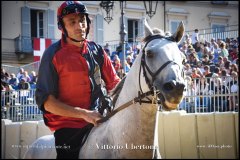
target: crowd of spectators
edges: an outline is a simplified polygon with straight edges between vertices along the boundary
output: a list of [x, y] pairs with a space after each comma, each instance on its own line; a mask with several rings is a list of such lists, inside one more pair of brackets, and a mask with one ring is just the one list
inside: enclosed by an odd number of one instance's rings
[[28, 89], [35, 89], [37, 78], [36, 72], [32, 70], [30, 74], [22, 68], [20, 68], [18, 73], [17, 74], [17, 75], [14, 73], [9, 74], [9, 73], [4, 70], [6, 69], [1, 68], [1, 85], [2, 91], [4, 90], [6, 86], [7, 86], [15, 90]]
[[[184, 37], [179, 46], [180, 51], [187, 57], [184, 64], [184, 71], [186, 80], [188, 80], [187, 85], [192, 87], [187, 89], [190, 95], [203, 95], [220, 94], [238, 92], [238, 81], [237, 77], [239, 76], [239, 61], [238, 57], [239, 53], [238, 46], [239, 48], [239, 43], [237, 39], [227, 38], [224, 40], [212, 38], [210, 42], [206, 41], [203, 42], [199, 40], [198, 35], [198, 29], [196, 29], [190, 38], [189, 34], [187, 34]], [[36, 74], [33, 70], [30, 74], [22, 68], [20, 68], [18, 74], [11, 73], [10, 75], [3, 69], [1, 69], [1, 85], [2, 91], [26, 90], [35, 89], [37, 78]], [[120, 78], [124, 77], [130, 69], [135, 59], [141, 50], [141, 46], [135, 45], [131, 46], [127, 43], [125, 46], [125, 71], [124, 73], [121, 60], [123, 59], [122, 48], [120, 44], [115, 51], [111, 51], [108, 44], [103, 47], [106, 52], [109, 56], [116, 71]], [[224, 101], [224, 105], [223, 110], [234, 110], [237, 102], [231, 97], [226, 98], [222, 98]], [[213, 98], [209, 101], [207, 97], [205, 101], [207, 106], [215, 106], [211, 103], [214, 101]], [[200, 100], [196, 100], [197, 104]], [[209, 110], [211, 111], [211, 107]]]
[[127, 43], [126, 42], [125, 49], [125, 63], [124, 61], [125, 67], [125, 72], [124, 72], [122, 64], [122, 60], [123, 58], [122, 47], [120, 43], [118, 47], [116, 47], [116, 51], [112, 51], [112, 53], [109, 48], [109, 46], [107, 43], [104, 47], [104, 49], [109, 56], [116, 71], [116, 72], [120, 78], [123, 78], [129, 71], [133, 63], [140, 51], [140, 47], [136, 45], [134, 45], [132, 46]]
[[[195, 29], [193, 35], [186, 34], [183, 39], [179, 45], [180, 50], [186, 57], [184, 68], [185, 76], [189, 79], [191, 84], [196, 84], [189, 90], [192, 90], [191, 95], [196, 95], [203, 94], [207, 95], [214, 94], [229, 94], [234, 92], [238, 92], [238, 81], [236, 77], [240, 76], [239, 75], [239, 61], [238, 57], [239, 53], [238, 46], [239, 48], [239, 43], [237, 39], [229, 38], [223, 39], [225, 40], [212, 38], [210, 42], [206, 41], [203, 42], [199, 40], [198, 29]], [[122, 77], [130, 70], [130, 68], [136, 57], [140, 53], [140, 48], [136, 46], [131, 47], [131, 46], [127, 44], [125, 50], [126, 48], [125, 63], [125, 67], [126, 73], [123, 73], [122, 62], [122, 50], [121, 46], [117, 47], [116, 51], [110, 52], [108, 46], [103, 48], [108, 49], [107, 53], [108, 53], [112, 61], [114, 67], [119, 76]], [[209, 106], [209, 111], [216, 110], [212, 108], [217, 105], [222, 107], [221, 111], [232, 110], [236, 110], [237, 102], [230, 96], [226, 98], [226, 96], [221, 98], [220, 96], [221, 100], [217, 99], [220, 97], [210, 98], [211, 100], [206, 99], [206, 105]], [[196, 88], [196, 86], [201, 86], [200, 88]], [[199, 100], [195, 102], [200, 104]]]
[[11, 116], [14, 116], [20, 112], [20, 109], [16, 107], [8, 107], [10, 106], [16, 106], [17, 104], [22, 105], [31, 104], [33, 103], [34, 95], [34, 90], [36, 86], [37, 76], [35, 72], [36, 71], [31, 71], [30, 75], [29, 73], [22, 68], [20, 68], [18, 73], [17, 74], [13, 73], [9, 74], [9, 73], [4, 70], [6, 69], [1, 68], [1, 103], [2, 117], [6, 117], [6, 109], [9, 108]]
[[[237, 78], [239, 74], [239, 60], [238, 58], [239, 52], [238, 48], [239, 44], [237, 39], [232, 39], [227, 38], [224, 40], [212, 38], [210, 42], [207, 41], [203, 42], [199, 41], [197, 28], [191, 39], [189, 35], [185, 35], [183, 42], [179, 45], [179, 49], [185, 54], [186, 60], [184, 64], [184, 68], [185, 74], [189, 82], [188, 87], [188, 95], [203, 95], [199, 97], [196, 97], [194, 103], [198, 106], [205, 106], [208, 111], [229, 111], [238, 110], [238, 103], [235, 96], [229, 96], [226, 94], [238, 93], [238, 82]], [[210, 96], [212, 95], [218, 95], [216, 96]]]

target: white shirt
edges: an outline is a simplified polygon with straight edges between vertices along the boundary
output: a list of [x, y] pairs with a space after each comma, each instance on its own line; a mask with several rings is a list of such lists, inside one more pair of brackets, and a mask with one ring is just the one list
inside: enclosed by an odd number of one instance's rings
[[[192, 44], [194, 44], [198, 41], [199, 37], [198, 39], [198, 33], [194, 32], [192, 35]], [[196, 39], [197, 39], [197, 40], [196, 41]]]

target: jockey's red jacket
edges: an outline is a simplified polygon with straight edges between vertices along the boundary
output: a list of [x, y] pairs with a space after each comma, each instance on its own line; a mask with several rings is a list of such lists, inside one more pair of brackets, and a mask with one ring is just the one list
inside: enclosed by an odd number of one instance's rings
[[[88, 63], [82, 54], [89, 54], [89, 48], [87, 44], [90, 41], [85, 41], [84, 45], [82, 49], [74, 45], [65, 43], [63, 39], [53, 44], [44, 52], [39, 70], [36, 91], [36, 101], [39, 107], [43, 112], [44, 120], [45, 124], [53, 131], [57, 130], [61, 128], [81, 128], [87, 125], [88, 123], [82, 119], [60, 116], [49, 112], [44, 109], [44, 103], [50, 94], [55, 96], [59, 100], [64, 103], [74, 107], [78, 107], [86, 109], [90, 109], [90, 105], [91, 87], [89, 76], [89, 72]], [[106, 88], [108, 91], [113, 89], [120, 80], [116, 73], [110, 60], [104, 50], [98, 45], [101, 49], [104, 57], [104, 60], [101, 71], [101, 75], [106, 85]]]

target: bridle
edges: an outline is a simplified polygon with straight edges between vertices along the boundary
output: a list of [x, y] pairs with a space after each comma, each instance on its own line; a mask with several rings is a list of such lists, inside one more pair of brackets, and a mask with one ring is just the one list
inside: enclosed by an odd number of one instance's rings
[[[154, 73], [151, 71], [145, 61], [145, 49], [149, 42], [150, 42], [155, 39], [166, 39], [173, 42], [176, 42], [174, 38], [172, 37], [165, 37], [158, 34], [157, 35], [153, 35], [147, 36], [144, 40], [146, 43], [143, 48], [142, 50], [141, 65], [139, 75], [139, 83], [140, 93], [143, 94], [143, 92], [141, 86], [140, 78], [141, 72], [141, 68], [143, 68], [143, 75], [150, 91], [147, 91], [153, 94], [155, 92], [157, 92], [157, 94], [161, 93], [155, 89], [153, 85], [153, 83], [157, 75], [161, 73], [161, 71], [171, 63], [172, 63], [176, 64], [180, 66], [179, 64], [171, 60], [170, 60], [166, 62]], [[147, 75], [147, 71], [151, 78], [151, 82]], [[161, 104], [161, 101], [159, 100], [156, 102], [159, 104]], [[149, 101], [144, 101], [145, 103], [149, 103], [151, 100]]]
[[[161, 73], [161, 72], [165, 67], [171, 63], [172, 63], [176, 64], [180, 66], [179, 64], [171, 60], [170, 60], [166, 62], [154, 73], [151, 71], [145, 61], [145, 49], [148, 43], [155, 39], [162, 39], [162, 38], [175, 42], [174, 38], [172, 37], [166, 37], [159, 35], [151, 35], [144, 38], [144, 42], [146, 42], [142, 50], [143, 53], [142, 53], [140, 69], [139, 74], [139, 85], [140, 91], [138, 91], [138, 96], [136, 97], [132, 100], [127, 102], [119, 107], [115, 109], [111, 112], [101, 119], [96, 122], [98, 123], [102, 123], [106, 121], [111, 117], [121, 110], [125, 109], [126, 108], [132, 104], [139, 103], [141, 106], [141, 103], [149, 103], [161, 105], [161, 100], [157, 98], [157, 95], [161, 93], [157, 90], [155, 88], [153, 85], [153, 83], [157, 75]], [[145, 78], [145, 80], [150, 90], [144, 93], [143, 93], [140, 80], [141, 70], [142, 67], [143, 69], [143, 75]], [[151, 83], [148, 77], [147, 78], [147, 73], [151, 76], [152, 81]], [[151, 99], [148, 98], [151, 94], [153, 98]], [[146, 98], [149, 100], [144, 100], [142, 99]]]

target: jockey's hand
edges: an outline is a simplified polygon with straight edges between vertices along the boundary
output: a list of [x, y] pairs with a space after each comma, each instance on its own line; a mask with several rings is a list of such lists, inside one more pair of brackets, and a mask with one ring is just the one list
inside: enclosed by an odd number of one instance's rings
[[102, 118], [104, 117], [98, 112], [94, 110], [95, 111], [86, 110], [86, 114], [84, 118], [84, 120], [88, 122], [94, 124], [92, 125], [96, 126], [99, 124], [96, 122]]

